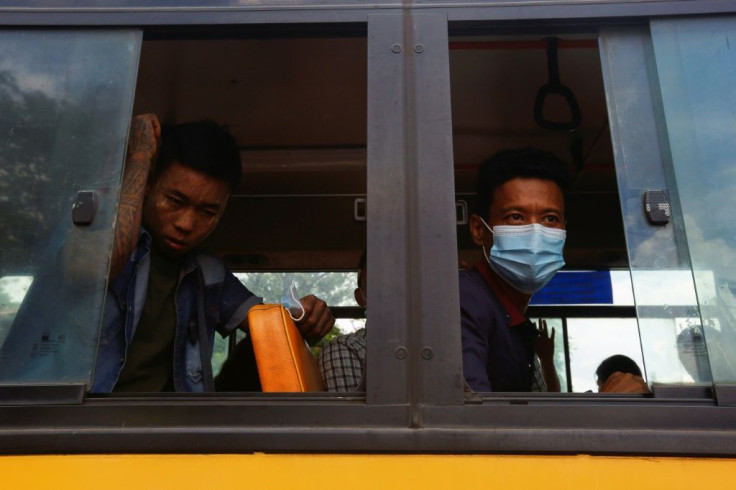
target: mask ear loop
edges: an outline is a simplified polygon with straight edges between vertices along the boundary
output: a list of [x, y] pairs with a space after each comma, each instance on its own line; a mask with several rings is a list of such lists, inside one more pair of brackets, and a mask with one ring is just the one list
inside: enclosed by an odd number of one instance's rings
[[[482, 249], [484, 257], [488, 263], [490, 265], [491, 265], [490, 254], [486, 252], [485, 247], [486, 246], [482, 245]], [[492, 229], [485, 221], [482, 217], [478, 216], [478, 217], [491, 234], [493, 235], [494, 233]]]
[[494, 234], [492, 229], [486, 222], [482, 217], [478, 216], [478, 220], [479, 218], [480, 220], [489, 231], [492, 234]]
[[[300, 322], [304, 317], [306, 312], [299, 299], [297, 294], [295, 281], [292, 281], [288, 293], [283, 296], [281, 301], [289, 313], [294, 322]], [[295, 311], [300, 313], [298, 317], [294, 316], [296, 315]]]

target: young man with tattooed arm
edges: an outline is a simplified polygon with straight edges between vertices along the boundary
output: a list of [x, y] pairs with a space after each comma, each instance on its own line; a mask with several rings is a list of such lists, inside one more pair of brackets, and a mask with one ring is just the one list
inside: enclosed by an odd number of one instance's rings
[[[225, 209], [229, 197], [239, 184], [241, 171], [239, 151], [231, 135], [211, 121], [182, 124], [162, 130], [156, 115], [137, 116], [132, 122], [110, 267], [110, 277], [91, 392], [151, 392], [174, 391], [197, 392], [214, 390], [211, 357], [215, 331], [226, 337], [237, 328], [244, 328], [249, 307], [262, 301], [239, 282], [216, 256], [198, 248], [216, 227]], [[326, 335], [335, 321], [324, 301], [310, 295], [301, 300], [306, 312], [303, 321], [296, 323], [306, 339], [314, 340]]]

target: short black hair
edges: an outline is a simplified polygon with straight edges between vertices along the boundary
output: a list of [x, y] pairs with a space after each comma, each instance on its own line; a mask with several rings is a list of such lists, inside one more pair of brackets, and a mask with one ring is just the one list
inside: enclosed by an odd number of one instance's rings
[[242, 170], [239, 150], [232, 135], [218, 124], [210, 120], [205, 120], [168, 126], [162, 129], [162, 136], [158, 159], [154, 169], [154, 178], [158, 178], [172, 163], [176, 162], [221, 181], [228, 182], [231, 192], [235, 191], [240, 183]]
[[570, 184], [570, 175], [567, 165], [553, 153], [532, 147], [524, 147], [524, 148], [501, 150], [483, 162], [479, 168], [477, 180], [475, 213], [483, 218], [487, 218], [495, 189], [509, 181], [516, 178], [534, 178], [553, 181], [558, 185], [564, 196], [567, 192]]
[[598, 382], [602, 385], [615, 372], [629, 373], [641, 377], [642, 373], [635, 361], [625, 355], [617, 354], [609, 357], [600, 363], [596, 371]]

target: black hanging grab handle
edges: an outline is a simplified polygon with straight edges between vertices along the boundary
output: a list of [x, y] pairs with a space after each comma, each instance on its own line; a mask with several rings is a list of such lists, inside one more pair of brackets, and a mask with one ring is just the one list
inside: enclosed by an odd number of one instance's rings
[[[540, 87], [536, 95], [534, 110], [534, 119], [539, 126], [545, 129], [568, 131], [573, 130], [579, 127], [581, 122], [581, 116], [578, 103], [572, 91], [567, 87], [561, 84], [559, 76], [559, 67], [557, 54], [558, 50], [557, 45], [557, 38], [551, 37], [547, 39], [548, 83]], [[544, 106], [546, 98], [549, 94], [562, 95], [566, 101], [571, 114], [571, 120], [567, 122], [558, 122], [550, 121], [544, 118]]]

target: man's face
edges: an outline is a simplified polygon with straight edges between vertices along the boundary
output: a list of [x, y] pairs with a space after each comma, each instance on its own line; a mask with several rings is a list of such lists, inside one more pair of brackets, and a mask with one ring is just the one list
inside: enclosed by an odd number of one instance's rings
[[228, 184], [190, 168], [174, 162], [147, 188], [143, 209], [143, 222], [145, 227], [152, 235], [154, 245], [158, 250], [171, 257], [181, 256], [204, 241], [216, 227], [225, 208], [230, 193]]
[[[496, 188], [493, 193], [488, 215], [486, 221], [491, 228], [498, 225], [519, 225], [539, 224], [553, 228], [564, 229], [564, 198], [561, 190], [557, 184], [553, 181], [534, 178], [515, 178]], [[471, 219], [471, 233], [474, 241], [477, 245], [492, 246], [492, 235], [481, 222], [476, 214]]]

